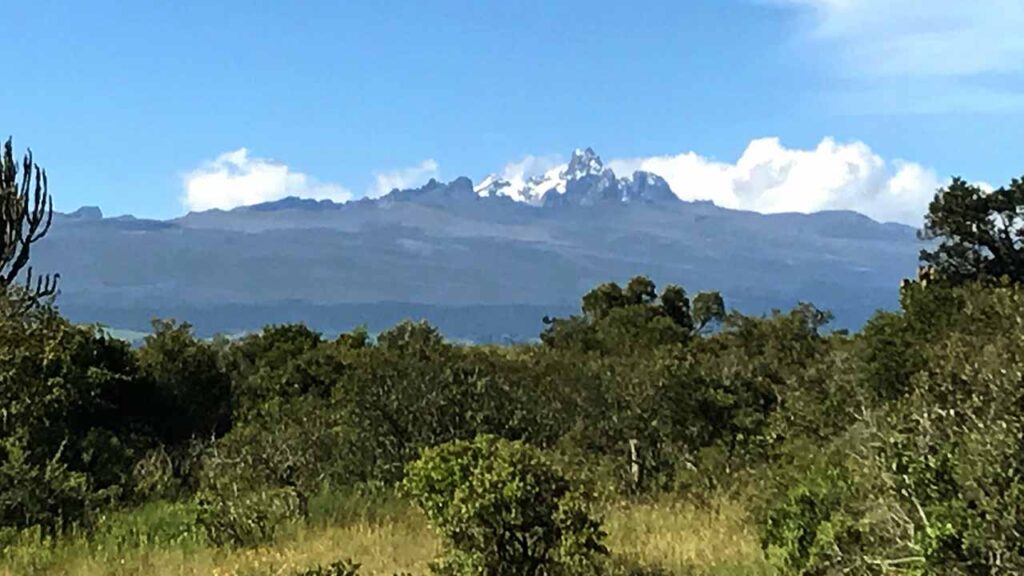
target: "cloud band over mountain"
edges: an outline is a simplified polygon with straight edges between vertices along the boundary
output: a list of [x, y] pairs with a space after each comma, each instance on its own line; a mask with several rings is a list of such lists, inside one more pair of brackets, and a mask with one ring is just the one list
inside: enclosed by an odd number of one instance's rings
[[876, 154], [863, 142], [840, 143], [826, 137], [813, 149], [786, 148], [776, 137], [753, 140], [735, 163], [711, 160], [694, 152], [675, 155], [615, 160], [608, 163], [617, 173], [626, 174], [636, 170], [648, 171], [663, 177], [682, 200], [710, 200], [722, 207], [757, 211], [763, 213], [798, 212], [806, 213], [827, 210], [854, 210], [877, 220], [919, 225], [930, 200], [942, 183], [933, 171], [916, 163], [899, 160], [888, 161]]
[[340, 185], [320, 182], [308, 175], [292, 170], [285, 164], [266, 159], [251, 157], [246, 147], [222, 154], [185, 175], [183, 204], [189, 211], [199, 211], [213, 209], [227, 209], [277, 200], [290, 196], [317, 199], [326, 199], [342, 202], [352, 199], [352, 193]]
[[[709, 200], [722, 207], [768, 213], [795, 212], [809, 213], [825, 210], [854, 210], [877, 220], [919, 225], [935, 190], [943, 184], [933, 170], [911, 161], [884, 159], [860, 141], [842, 143], [827, 137], [811, 149], [787, 148], [776, 138], [754, 139], [735, 162], [712, 159], [695, 152], [650, 157], [613, 159], [606, 164], [622, 177], [640, 169], [663, 177], [678, 197], [684, 200]], [[226, 209], [294, 196], [343, 202], [354, 197], [348, 188], [338, 184], [322, 182], [278, 162], [251, 157], [245, 148], [221, 155], [186, 175], [184, 204], [189, 210]], [[438, 162], [428, 159], [416, 166], [374, 173], [374, 184], [364, 195], [377, 198], [394, 188], [416, 187], [439, 173]], [[538, 175], [556, 174], [566, 166], [551, 156], [529, 156], [507, 164], [498, 175], [514, 183]]]

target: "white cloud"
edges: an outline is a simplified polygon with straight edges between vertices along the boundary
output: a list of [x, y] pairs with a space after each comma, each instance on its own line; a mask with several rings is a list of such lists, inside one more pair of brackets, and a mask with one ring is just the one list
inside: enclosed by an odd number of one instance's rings
[[808, 150], [785, 148], [776, 137], [753, 140], [735, 163], [714, 161], [693, 152], [671, 156], [614, 160], [608, 163], [621, 176], [636, 170], [644, 170], [663, 176], [680, 199], [689, 200], [711, 200], [723, 207], [768, 213], [789, 212], [809, 212], [844, 209], [858, 211], [880, 221], [895, 221], [919, 226], [930, 201], [941, 182], [934, 172], [918, 164], [898, 160], [886, 161], [861, 142], [839, 143], [829, 137], [824, 139], [814, 148]]
[[[880, 221], [895, 221], [918, 225], [936, 189], [944, 184], [930, 169], [912, 162], [883, 159], [862, 142], [839, 143], [827, 137], [812, 149], [786, 148], [776, 137], [753, 140], [735, 163], [713, 160], [695, 153], [615, 160], [607, 163], [622, 177], [636, 170], [647, 170], [665, 178], [676, 194], [684, 200], [711, 200], [724, 207], [770, 213], [794, 211], [805, 212], [840, 209], [856, 210]], [[281, 163], [251, 157], [245, 148], [223, 154], [184, 176], [184, 204], [189, 210], [226, 209], [280, 199], [289, 196], [346, 201], [352, 198], [350, 191], [340, 185], [320, 182]], [[428, 159], [415, 166], [375, 174], [368, 196], [380, 196], [395, 188], [411, 188], [438, 174], [438, 162]], [[507, 164], [500, 175], [508, 181], [524, 183], [528, 178], [564, 168], [557, 156], [527, 156], [520, 161]]]
[[[1024, 99], [1018, 91], [998, 86], [1009, 77], [1019, 78], [1024, 72], [1024, 3], [1016, 0], [766, 0], [771, 3], [796, 7], [812, 17], [807, 37], [814, 45], [814, 49], [827, 56], [830, 73], [864, 83], [868, 89], [854, 91], [865, 93], [872, 109], [888, 100], [901, 112], [906, 112], [910, 101], [924, 112], [955, 110], [1004, 111], [1024, 107]], [[879, 92], [886, 93], [887, 98], [872, 97]]]
[[824, 40], [837, 40], [844, 44], [843, 54], [848, 64], [866, 74], [881, 75], [956, 76], [995, 72], [1024, 71], [1024, 37], [1019, 33], [1024, 21], [1024, 4], [1018, 0], [900, 0], [797, 0], [814, 8], [818, 16], [815, 36]]
[[555, 155], [539, 156], [528, 155], [518, 162], [511, 162], [505, 165], [500, 175], [503, 180], [514, 183], [525, 182], [527, 179], [544, 174], [555, 168], [563, 165], [559, 156]]
[[439, 164], [434, 159], [426, 159], [418, 165], [385, 172], [379, 172], [374, 175], [375, 181], [371, 190], [367, 193], [367, 197], [380, 197], [395, 189], [406, 189], [423, 184], [428, 179], [437, 177], [439, 170]]
[[185, 195], [182, 201], [188, 210], [198, 211], [216, 208], [227, 209], [277, 200], [290, 196], [317, 199], [328, 199], [341, 202], [351, 199], [352, 194], [342, 186], [330, 183], [322, 183], [305, 174], [291, 170], [287, 165], [269, 160], [250, 157], [246, 147], [223, 154], [184, 176]]

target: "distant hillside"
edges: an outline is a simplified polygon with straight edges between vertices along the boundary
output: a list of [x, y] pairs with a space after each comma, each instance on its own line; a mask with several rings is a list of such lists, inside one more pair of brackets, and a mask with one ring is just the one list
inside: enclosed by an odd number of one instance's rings
[[407, 317], [429, 319], [451, 337], [487, 341], [528, 340], [538, 334], [543, 316], [574, 312], [581, 294], [598, 283], [645, 273], [660, 284], [679, 283], [690, 291], [720, 289], [729, 305], [751, 314], [808, 300], [835, 312], [838, 326], [857, 327], [877, 309], [896, 307], [898, 280], [914, 274], [919, 243], [911, 226], [879, 223], [854, 212], [766, 215], [720, 208], [710, 203], [679, 201], [662, 179], [641, 172], [619, 179], [590, 151], [579, 151], [568, 169], [542, 183], [527, 183], [514, 195], [500, 193], [508, 185], [475, 186], [467, 177], [344, 204], [292, 199], [227, 211], [211, 210], [168, 221], [104, 217], [95, 208], [57, 217], [51, 234], [37, 247], [36, 268], [62, 272], [61, 308], [75, 321], [103, 323], [121, 329], [144, 330], [153, 316], [190, 320], [204, 334], [255, 329], [267, 323], [301, 321], [331, 333], [365, 323], [374, 331]]

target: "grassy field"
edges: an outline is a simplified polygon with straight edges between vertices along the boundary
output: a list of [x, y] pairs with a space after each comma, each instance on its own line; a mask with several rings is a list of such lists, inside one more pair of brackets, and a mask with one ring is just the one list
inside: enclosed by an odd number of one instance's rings
[[[289, 576], [300, 570], [346, 558], [362, 564], [361, 574], [390, 576], [399, 572], [428, 574], [428, 562], [439, 553], [439, 543], [421, 516], [401, 501], [354, 502], [348, 497], [320, 502], [308, 524], [290, 527], [271, 547], [239, 550], [219, 549], [208, 546], [194, 523], [194, 509], [182, 504], [158, 504], [104, 518], [90, 535], [71, 535], [53, 543], [32, 533], [9, 538], [4, 560], [0, 560], [0, 576], [51, 575], [116, 576], [181, 576], [188, 575]], [[770, 574], [762, 561], [755, 534], [746, 526], [744, 509], [729, 501], [711, 509], [664, 501], [646, 503], [624, 503], [609, 507], [604, 514], [609, 547], [615, 557], [627, 563], [663, 569], [667, 574], [740, 576]]]

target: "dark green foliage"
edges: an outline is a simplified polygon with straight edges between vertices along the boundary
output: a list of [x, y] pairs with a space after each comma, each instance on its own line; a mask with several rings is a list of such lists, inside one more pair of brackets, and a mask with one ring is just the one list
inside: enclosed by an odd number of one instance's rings
[[788, 477], [778, 477], [766, 497], [763, 539], [774, 560], [790, 574], [822, 574], [837, 570], [860, 575], [898, 569], [921, 574], [970, 574], [1017, 573], [1024, 569], [1024, 551], [1019, 534], [1024, 522], [1024, 471], [1020, 466], [1024, 428], [1022, 385], [1024, 350], [1019, 328], [1024, 322], [1024, 292], [1009, 288], [990, 289], [978, 285], [955, 288], [908, 286], [903, 316], [885, 318], [885, 331], [877, 326], [864, 334], [867, 362], [892, 362], [882, 351], [885, 345], [898, 346], [897, 354], [913, 354], [898, 387], [869, 397], [856, 421], [845, 431], [823, 445], [793, 444], [788, 451], [801, 456], [786, 466]]
[[55, 533], [63, 530], [74, 524], [88, 521], [100, 497], [93, 492], [88, 476], [81, 472], [70, 471], [63, 461], [65, 457], [62, 448], [42, 461], [36, 454], [8, 439], [0, 448], [4, 456], [0, 466], [0, 525], [19, 527], [38, 526], [48, 533]]
[[206, 450], [200, 472], [202, 490], [219, 492], [223, 489], [234, 490], [236, 486], [259, 488], [287, 488], [295, 492], [305, 513], [305, 502], [323, 486], [345, 484], [359, 471], [349, 469], [354, 461], [340, 416], [311, 399], [294, 402], [270, 417], [265, 417], [244, 426], [239, 426]]
[[[495, 353], [468, 350], [445, 343], [435, 329], [425, 324], [403, 323], [380, 335], [376, 346], [351, 354], [335, 391], [335, 405], [351, 436], [351, 446], [359, 455], [352, 465], [365, 475], [364, 480], [399, 480], [405, 465], [416, 458], [421, 448], [460, 439], [469, 439], [482, 432], [508, 436], [521, 436], [527, 433], [526, 425], [531, 419], [531, 398], [517, 396], [518, 368]], [[513, 368], [504, 373], [502, 367]]]
[[160, 419], [154, 414], [150, 420], [156, 422], [157, 432], [164, 443], [170, 446], [180, 446], [198, 437], [220, 436], [229, 429], [231, 421], [231, 396], [230, 379], [222, 367], [217, 352], [210, 343], [196, 339], [189, 324], [158, 320], [153, 323], [154, 333], [145, 338], [144, 345], [138, 352], [140, 374], [153, 389], [155, 403], [150, 407], [161, 415]]
[[643, 305], [655, 302], [658, 298], [656, 290], [656, 285], [649, 278], [642, 276], [638, 276], [631, 279], [627, 285], [623, 293], [624, 305]]
[[932, 250], [921, 250], [921, 262], [934, 269], [940, 279], [957, 284], [979, 280], [985, 282], [998, 282], [1002, 277], [1017, 283], [1024, 281], [1024, 183], [1023, 179], [1013, 179], [1009, 185], [989, 192], [960, 178], [954, 178], [951, 184], [939, 190], [929, 207], [923, 234], [926, 239], [940, 239], [939, 245]]
[[695, 299], [696, 308], [691, 312], [691, 303], [682, 287], [671, 285], [665, 288], [659, 298], [654, 283], [646, 277], [638, 276], [630, 280], [625, 290], [615, 283], [602, 284], [585, 295], [582, 300], [582, 316], [574, 316], [564, 319], [545, 319], [547, 326], [540, 338], [547, 345], [558, 349], [611, 354], [633, 354], [660, 346], [682, 344], [724, 316], [724, 303], [718, 293], [701, 293]]
[[[694, 328], [698, 333], [713, 327], [718, 323], [725, 319], [726, 313], [724, 301], [719, 292], [704, 292], [698, 294], [694, 299], [692, 305], [693, 311], [692, 313]], [[665, 296], [663, 293], [662, 299], [664, 303]]]
[[424, 451], [421, 459], [410, 465], [403, 485], [445, 541], [447, 554], [433, 566], [439, 574], [535, 575], [546, 574], [594, 574], [600, 556], [608, 553], [601, 542], [604, 535], [598, 522], [590, 516], [583, 502], [572, 492], [569, 482], [535, 449], [521, 443], [482, 436], [471, 442], [454, 442]]
[[678, 326], [686, 331], [692, 330], [694, 326], [690, 302], [683, 288], [675, 285], [670, 285], [664, 289], [661, 298], [661, 303], [664, 314]]
[[27, 526], [38, 524], [48, 530], [60, 530], [74, 523], [86, 522], [94, 507], [127, 491], [136, 450], [148, 442], [144, 435], [145, 428], [136, 418], [134, 402], [135, 367], [128, 347], [89, 328], [71, 326], [48, 308], [38, 307], [24, 314], [8, 316], [0, 321], [0, 428], [0, 499], [0, 525]]
[[[900, 311], [878, 313], [859, 334], [827, 333], [830, 314], [807, 303], [758, 318], [727, 311], [717, 292], [689, 295], [678, 285], [658, 290], [648, 277], [600, 285], [582, 298], [580, 315], [547, 321], [540, 346], [455, 346], [427, 323], [403, 322], [373, 339], [361, 328], [331, 341], [301, 325], [272, 326], [238, 340], [197, 340], [187, 323], [155, 322], [153, 333], [137, 351], [93, 328], [73, 326], [47, 305], [30, 305], [9, 286], [0, 301], [0, 534], [29, 529], [50, 534], [89, 525], [115, 507], [178, 498], [208, 541], [225, 547], [268, 544], [293, 522], [343, 518], [352, 511], [315, 509], [339, 493], [379, 497], [401, 485], [443, 537], [447, 554], [434, 566], [440, 574], [539, 575], [658, 572], [603, 558], [602, 533], [582, 495], [583, 489], [612, 499], [668, 490], [704, 503], [723, 491], [758, 495], [755, 516], [766, 556], [780, 574], [1024, 574], [1024, 293], [1021, 264], [1021, 181], [989, 195], [957, 179], [932, 203], [926, 232], [939, 240], [919, 278], [900, 286]], [[310, 575], [355, 574], [358, 565], [343, 562], [305, 572]]]
[[322, 398], [329, 396], [332, 381], [344, 367], [334, 356], [322, 352], [321, 347], [325, 343], [321, 336], [302, 325], [267, 326], [259, 333], [247, 336], [227, 348], [226, 363], [232, 382], [231, 386], [234, 417], [240, 420], [248, 419], [288, 401], [309, 394], [315, 394]]

